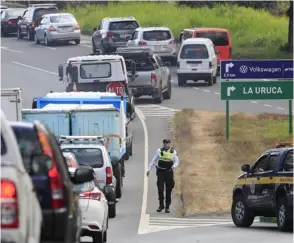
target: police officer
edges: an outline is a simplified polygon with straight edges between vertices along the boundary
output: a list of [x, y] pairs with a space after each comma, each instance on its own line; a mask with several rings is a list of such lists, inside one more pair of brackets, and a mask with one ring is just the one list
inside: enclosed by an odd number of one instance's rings
[[[149, 166], [149, 168], [146, 174], [149, 177], [150, 172], [157, 162], [156, 168], [157, 182], [159, 202], [159, 207], [156, 212], [161, 212], [165, 208], [165, 213], [169, 213], [169, 207], [171, 203], [171, 194], [174, 187], [174, 178], [173, 169], [178, 166], [179, 162], [176, 151], [170, 147], [170, 139], [164, 139], [162, 148], [158, 149]], [[164, 206], [164, 186], [165, 188], [165, 207]]]

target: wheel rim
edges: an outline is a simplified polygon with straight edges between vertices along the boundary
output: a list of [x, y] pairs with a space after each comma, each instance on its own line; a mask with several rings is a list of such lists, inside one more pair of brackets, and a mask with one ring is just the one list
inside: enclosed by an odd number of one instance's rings
[[235, 210], [235, 215], [238, 220], [242, 220], [244, 218], [245, 212], [245, 208], [243, 203], [239, 201], [236, 203]]
[[286, 215], [286, 209], [284, 205], [281, 205], [279, 211], [279, 215], [278, 219], [281, 226], [282, 225], [285, 223]]

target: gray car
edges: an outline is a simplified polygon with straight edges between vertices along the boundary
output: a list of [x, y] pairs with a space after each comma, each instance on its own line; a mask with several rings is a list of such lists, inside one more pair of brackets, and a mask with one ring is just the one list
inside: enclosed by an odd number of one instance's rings
[[35, 44], [40, 44], [42, 41], [47, 46], [55, 42], [75, 41], [75, 44], [80, 44], [81, 33], [79, 25], [73, 15], [68, 13], [57, 13], [55, 14], [49, 14], [43, 15], [41, 20], [38, 25], [35, 29], [35, 37], [34, 35]]
[[116, 51], [120, 47], [125, 47], [129, 39], [131, 39], [135, 29], [139, 27], [138, 21], [133, 17], [122, 17], [120, 18], [103, 18], [98, 28], [94, 28], [92, 38], [92, 43], [93, 53], [108, 54]]
[[132, 63], [136, 64], [135, 74], [129, 79], [129, 87], [133, 95], [137, 98], [145, 95], [152, 96], [154, 103], [162, 103], [163, 99], [171, 99], [171, 73], [168, 67], [171, 63], [164, 63], [159, 55], [155, 54], [148, 48], [136, 47], [131, 48], [119, 48], [116, 53], [124, 57], [128, 74], [129, 76], [131, 73], [131, 69]]

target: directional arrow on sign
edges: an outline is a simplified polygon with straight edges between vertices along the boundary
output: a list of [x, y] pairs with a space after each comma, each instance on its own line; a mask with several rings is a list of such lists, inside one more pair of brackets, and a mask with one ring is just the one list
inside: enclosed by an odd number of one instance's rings
[[226, 65], [226, 73], [230, 72], [229, 71], [229, 67], [230, 68], [234, 67], [234, 64], [231, 62], [227, 64]]
[[228, 87], [227, 90], [227, 96], [231, 96], [231, 92], [232, 92], [237, 89], [233, 86], [230, 87]]

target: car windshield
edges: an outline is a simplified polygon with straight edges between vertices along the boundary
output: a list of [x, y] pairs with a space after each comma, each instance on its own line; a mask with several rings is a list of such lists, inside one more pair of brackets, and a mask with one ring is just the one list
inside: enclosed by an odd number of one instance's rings
[[63, 151], [61, 152], [70, 152], [74, 154], [79, 165], [84, 164], [90, 165], [91, 167], [96, 168], [101, 168], [103, 165], [103, 154], [101, 149], [99, 148], [65, 148], [61, 150]]
[[143, 39], [147, 41], [163, 41], [171, 39], [171, 35], [170, 31], [159, 30], [156, 30], [152, 31], [144, 31], [143, 34]]
[[202, 44], [185, 44], [182, 49], [181, 51], [180, 58], [183, 59], [208, 59], [209, 57], [208, 51], [206, 45]]
[[196, 37], [197, 38], [207, 38], [211, 40], [215, 46], [227, 46], [229, 45], [229, 41], [227, 32], [197, 32]]
[[118, 21], [114, 22], [111, 22], [109, 26], [109, 30], [114, 30], [112, 31], [119, 30], [131, 30], [135, 29], [139, 27], [138, 23], [135, 21]]
[[154, 67], [149, 57], [142, 55], [141, 56], [137, 55], [136, 57], [125, 57], [126, 68], [128, 72], [131, 72], [131, 63], [134, 61], [136, 64], [136, 71], [150, 71], [154, 70]]
[[80, 65], [80, 77], [83, 79], [102, 78], [107, 78], [111, 77], [111, 64], [109, 63], [97, 63], [93, 64], [84, 64]]
[[57, 8], [38, 8], [40, 9], [36, 9], [34, 15], [34, 20], [36, 21], [40, 21], [43, 15], [48, 14], [54, 13], [58, 13], [59, 12]]
[[56, 16], [51, 16], [50, 18], [50, 22], [53, 23], [76, 23], [76, 22], [75, 18], [71, 15], [58, 15]]
[[22, 16], [24, 11], [22, 10], [7, 10], [6, 13], [6, 17], [11, 18], [15, 17], [16, 19], [18, 16]]

